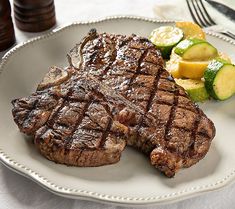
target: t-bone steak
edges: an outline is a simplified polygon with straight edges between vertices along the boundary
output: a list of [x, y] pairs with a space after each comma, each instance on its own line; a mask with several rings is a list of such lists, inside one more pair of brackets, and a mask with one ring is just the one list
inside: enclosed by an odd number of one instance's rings
[[28, 97], [12, 100], [14, 121], [23, 133], [33, 136], [35, 144], [43, 155], [50, 160], [67, 165], [80, 166], [99, 166], [118, 162], [126, 144], [136, 148], [149, 156], [151, 164], [169, 177], [173, 177], [180, 168], [189, 167], [203, 158], [206, 154], [215, 135], [215, 128], [213, 122], [209, 120], [200, 108], [192, 102], [182, 87], [178, 86], [170, 75], [164, 68], [163, 60], [158, 50], [147, 39], [134, 35], [128, 36], [103, 33], [99, 34], [95, 30], [91, 30], [87, 36], [69, 54], [70, 67], [62, 69], [53, 66], [38, 86], [37, 91]]

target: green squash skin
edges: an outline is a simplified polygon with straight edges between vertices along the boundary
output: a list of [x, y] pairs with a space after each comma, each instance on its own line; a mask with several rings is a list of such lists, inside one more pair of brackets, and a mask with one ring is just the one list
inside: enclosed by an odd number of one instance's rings
[[[195, 83], [197, 80], [189, 79], [185, 79], [185, 81], [188, 81], [188, 84], [187, 82], [185, 87], [184, 83], [184, 79], [177, 79], [175, 80], [178, 85], [184, 88], [187, 93], [193, 102], [203, 102], [209, 99], [209, 95], [205, 87], [205, 84], [204, 82], [198, 80], [198, 83], [197, 82]], [[189, 88], [190, 84], [191, 81], [191, 88]], [[204, 86], [201, 86], [201, 82], [204, 85]], [[193, 89], [192, 87], [193, 84]], [[200, 92], [199, 90], [200, 87]]]
[[217, 74], [221, 68], [225, 65], [230, 64], [226, 61], [218, 58], [218, 59], [213, 60], [208, 66], [204, 73], [205, 85], [205, 87], [210, 96], [217, 100], [221, 100], [222, 101], [216, 94], [214, 90], [214, 81]]
[[153, 34], [151, 34], [155, 31], [153, 30], [148, 38], [152, 44], [154, 44], [159, 51], [160, 49], [161, 54], [164, 59], [169, 60], [170, 58], [171, 52], [172, 54], [172, 49], [179, 43], [183, 40], [184, 35], [182, 31], [182, 36], [180, 36], [179, 40], [176, 42], [168, 45], [162, 44], [163, 45], [159, 44], [155, 44], [155, 43], [151, 41]]
[[203, 95], [201, 91], [201, 95], [194, 96], [196, 95], [194, 94], [192, 94], [191, 91], [187, 90], [186, 91], [189, 95], [192, 100], [192, 101], [197, 102], [203, 102], [207, 100], [208, 98], [209, 100], [209, 95], [207, 91], [204, 89]]
[[184, 56], [183, 55], [185, 51], [184, 50], [189, 47], [190, 48], [191, 46], [203, 43], [207, 43], [210, 44], [206, 41], [201, 39], [192, 38], [194, 39], [186, 39], [180, 42], [176, 45], [175, 52], [177, 54], [180, 56]]
[[160, 50], [161, 54], [163, 58], [164, 59], [169, 60], [170, 59], [170, 55], [172, 51], [172, 50], [174, 47], [175, 46], [169, 47], [164, 47], [156, 46], [157, 49]]

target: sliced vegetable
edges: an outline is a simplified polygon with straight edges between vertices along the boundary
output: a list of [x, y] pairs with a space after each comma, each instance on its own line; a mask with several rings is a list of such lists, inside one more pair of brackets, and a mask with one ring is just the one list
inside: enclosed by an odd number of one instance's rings
[[195, 23], [191, 22], [187, 22], [179, 21], [181, 22], [176, 22], [176, 27], [180, 28], [183, 32], [184, 34], [184, 39], [192, 38], [205, 39], [205, 34], [201, 27]]
[[210, 62], [204, 74], [205, 84], [205, 86], [209, 94], [214, 98], [220, 100], [225, 100], [232, 96], [235, 92], [235, 65], [232, 64], [221, 59], [215, 59]]
[[217, 49], [211, 45], [211, 44], [204, 40], [193, 38], [195, 39], [186, 39], [180, 42], [175, 48], [175, 53], [181, 56], [184, 60], [197, 61], [203, 61], [207, 60], [212, 59], [218, 55]]
[[166, 62], [166, 70], [175, 78], [181, 78], [182, 76], [180, 75], [179, 68], [179, 63], [181, 59], [182, 61], [182, 58], [178, 55], [174, 53], [174, 49], [173, 48], [172, 53], [170, 56], [170, 60]]
[[199, 80], [187, 79], [175, 79], [176, 83], [184, 88], [189, 95], [191, 99], [195, 102], [202, 102], [208, 99], [209, 98], [209, 94], [207, 92], [203, 81]]
[[182, 77], [194, 79], [200, 79], [202, 78], [207, 67], [209, 63], [209, 61], [190, 61], [180, 60], [178, 65], [179, 71], [179, 73]]
[[153, 30], [149, 38], [152, 43], [161, 51], [163, 58], [168, 59], [170, 55], [172, 48], [178, 43], [182, 40], [183, 36], [183, 31], [180, 29], [176, 27], [170, 26], [162, 26]]

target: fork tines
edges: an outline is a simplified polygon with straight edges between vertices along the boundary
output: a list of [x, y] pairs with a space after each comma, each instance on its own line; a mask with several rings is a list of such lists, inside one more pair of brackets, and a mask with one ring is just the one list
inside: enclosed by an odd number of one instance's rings
[[212, 20], [212, 19], [208, 13], [202, 1], [203, 0], [186, 0], [190, 13], [194, 21], [195, 22], [202, 27], [207, 27], [212, 26], [217, 24]]
[[[194, 22], [198, 24], [200, 26], [205, 28], [208, 27], [215, 26], [213, 27], [218, 26], [213, 20], [207, 11], [202, 1], [203, 0], [186, 0], [189, 10]], [[233, 39], [235, 39], [235, 34], [234, 34], [227, 30], [223, 29], [217, 29], [217, 33], [218, 32], [224, 35]]]

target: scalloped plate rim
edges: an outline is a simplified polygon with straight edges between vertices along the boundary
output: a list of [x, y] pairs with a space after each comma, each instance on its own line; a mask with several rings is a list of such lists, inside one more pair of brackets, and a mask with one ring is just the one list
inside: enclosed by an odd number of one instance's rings
[[[220, 189], [227, 185], [235, 182], [235, 169], [230, 172], [227, 176], [216, 182], [202, 186], [194, 187], [166, 195], [147, 198], [122, 197], [103, 194], [97, 193], [90, 191], [80, 190], [67, 188], [59, 186], [37, 173], [12, 159], [0, 148], [0, 162], [7, 167], [13, 171], [32, 180], [44, 188], [51, 192], [60, 196], [77, 199], [81, 199], [94, 201], [102, 203], [111, 203], [116, 205], [129, 206], [141, 206], [162, 204], [166, 204], [175, 202], [197, 196], [201, 194]], [[80, 22], [75, 22], [55, 29], [51, 32], [47, 34], [36, 37], [28, 40], [22, 43], [18, 44], [8, 51], [3, 57], [0, 63], [0, 77], [6, 63], [10, 58], [13, 55], [23, 47], [28, 45], [34, 42], [42, 40], [61, 32], [71, 27], [96, 23], [112, 20], [125, 19], [141, 20], [141, 21], [161, 23], [174, 23], [174, 20], [158, 20], [153, 18], [149, 18], [141, 16], [109, 16], [111, 17], [102, 18], [97, 20]], [[235, 41], [232, 40], [214, 32], [208, 31], [205, 34], [216, 37], [231, 44], [235, 46]]]

